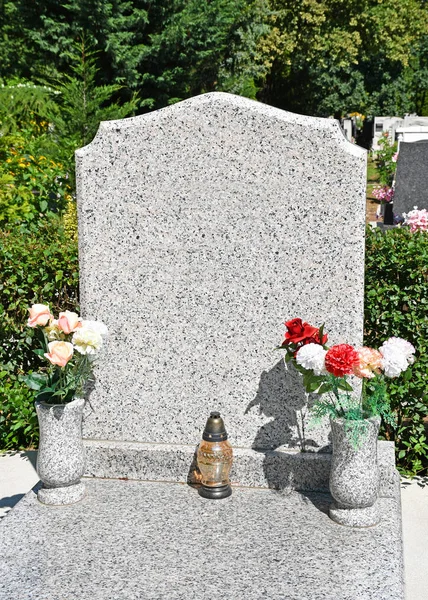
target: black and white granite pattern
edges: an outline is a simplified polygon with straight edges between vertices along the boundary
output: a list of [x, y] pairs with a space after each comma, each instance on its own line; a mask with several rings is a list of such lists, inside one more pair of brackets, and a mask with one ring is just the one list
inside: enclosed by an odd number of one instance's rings
[[393, 213], [400, 215], [403, 213], [407, 213], [417, 206], [419, 210], [424, 209], [428, 209], [428, 171], [427, 167], [428, 163], [428, 140], [413, 142], [401, 142], [397, 165], [395, 189], [393, 204]]
[[51, 405], [36, 401], [36, 411], [38, 416], [40, 437], [37, 459], [37, 472], [43, 484], [38, 493], [39, 501], [45, 504], [62, 505], [77, 502], [83, 498], [85, 491], [84, 485], [80, 480], [85, 470], [85, 453], [82, 438], [82, 418], [85, 400], [80, 398], [68, 403], [60, 405]]
[[331, 419], [333, 442], [333, 450], [329, 486], [331, 494], [335, 501], [330, 510], [331, 518], [341, 524], [356, 527], [366, 527], [377, 525], [382, 517], [377, 504], [380, 486], [380, 475], [378, 463], [377, 441], [381, 419], [377, 416], [369, 418], [362, 422], [365, 426], [358, 432], [358, 439], [353, 439], [348, 422], [344, 419]]
[[273, 349], [283, 341], [285, 320], [298, 316], [314, 324], [324, 324], [332, 342], [362, 342], [363, 308], [366, 151], [346, 141], [337, 121], [297, 115], [230, 94], [209, 93], [139, 117], [103, 123], [92, 143], [76, 152], [81, 296], [82, 315], [105, 321], [111, 334], [96, 374], [97, 380], [84, 421], [84, 437], [92, 440], [197, 445], [210, 410], [219, 410], [235, 446], [274, 449], [280, 446], [318, 450], [329, 445], [329, 427], [308, 430], [307, 399], [298, 374], [284, 367], [281, 353]]
[[352, 529], [335, 524], [327, 514], [331, 499], [328, 494], [283, 494], [269, 490], [235, 488], [231, 497], [221, 501], [211, 501], [200, 497], [195, 489], [185, 485], [139, 482], [87, 480], [87, 496], [80, 503], [57, 509], [46, 507], [38, 502], [32, 491], [0, 522], [0, 599], [8, 600], [200, 600], [207, 597], [237, 600], [404, 600], [403, 568], [399, 496], [380, 500], [384, 519], [381, 525], [367, 529]]
[[[157, 444], [141, 444], [133, 442], [85, 441], [87, 461], [86, 477], [111, 478], [118, 477], [139, 480], [182, 482], [191, 481], [191, 476], [194, 470], [196, 446]], [[240, 486], [269, 488], [283, 490], [317, 491], [328, 492], [331, 461], [331, 453], [304, 453], [286, 448], [262, 452], [247, 448], [234, 448], [234, 457], [231, 474], [232, 485]], [[378, 455], [380, 474], [380, 495], [386, 497], [394, 497], [399, 486], [399, 476], [395, 466], [394, 443], [381, 440], [378, 444]]]

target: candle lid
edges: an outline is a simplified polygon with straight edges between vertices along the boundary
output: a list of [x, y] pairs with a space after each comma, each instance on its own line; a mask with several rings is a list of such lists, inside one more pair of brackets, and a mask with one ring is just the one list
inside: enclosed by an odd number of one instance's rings
[[224, 423], [218, 411], [212, 411], [208, 419], [202, 436], [203, 440], [207, 441], [216, 442], [224, 441], [228, 438]]

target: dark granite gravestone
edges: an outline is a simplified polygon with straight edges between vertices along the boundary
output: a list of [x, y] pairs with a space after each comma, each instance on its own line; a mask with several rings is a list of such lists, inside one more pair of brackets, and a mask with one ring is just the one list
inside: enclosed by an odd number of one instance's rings
[[394, 199], [394, 213], [399, 214], [406, 213], [412, 210], [416, 206], [420, 209], [428, 209], [428, 140], [408, 143], [401, 142], [397, 164], [396, 181]]

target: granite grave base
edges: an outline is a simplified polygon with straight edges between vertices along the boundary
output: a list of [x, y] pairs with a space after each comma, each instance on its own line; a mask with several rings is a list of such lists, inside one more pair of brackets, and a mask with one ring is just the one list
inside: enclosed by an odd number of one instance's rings
[[81, 502], [65, 507], [48, 507], [37, 501], [35, 491], [31, 491], [1, 522], [0, 599], [9, 600], [198, 600], [208, 597], [231, 600], [268, 598], [272, 600], [398, 600], [404, 599], [403, 564], [399, 491], [393, 497], [381, 499], [382, 522], [377, 526], [365, 529], [352, 529], [335, 524], [327, 515], [331, 499], [328, 493], [283, 493], [266, 489], [235, 488], [231, 497], [221, 501], [211, 501], [200, 497], [196, 489], [185, 484], [86, 479], [87, 495]]
[[[109, 442], [85, 440], [86, 460], [86, 475], [99, 478], [124, 478], [132, 480], [144, 480], [174, 482], [195, 482], [194, 473], [194, 459], [196, 446], [140, 443], [134, 442]], [[302, 452], [284, 447], [271, 450], [259, 451], [249, 448], [234, 447], [234, 459], [231, 474], [232, 485], [238, 486], [327, 492], [329, 488], [329, 480], [331, 460], [331, 452]], [[378, 441], [378, 457], [380, 472], [380, 495], [388, 497], [394, 495], [399, 486], [399, 477], [395, 467], [394, 442]]]

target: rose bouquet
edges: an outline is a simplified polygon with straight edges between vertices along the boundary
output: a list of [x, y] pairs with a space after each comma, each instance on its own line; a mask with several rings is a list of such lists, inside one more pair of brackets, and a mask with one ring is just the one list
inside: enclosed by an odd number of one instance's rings
[[[355, 348], [351, 345], [344, 343], [327, 347], [328, 336], [322, 330], [304, 322], [298, 317], [285, 323], [286, 329], [285, 338], [279, 349], [285, 350], [285, 361], [293, 363], [295, 367], [303, 376], [303, 384], [307, 393], [317, 393], [318, 397], [310, 410], [316, 422], [325, 416], [344, 418], [351, 424], [355, 424], [354, 431], [361, 431], [361, 423], [365, 418], [379, 415], [389, 424], [394, 425], [394, 419], [390, 410], [384, 377], [390, 378], [400, 376], [414, 361], [415, 347], [405, 340], [397, 337], [390, 337], [378, 350], [367, 347]], [[352, 394], [354, 390], [349, 380], [350, 375], [362, 380], [362, 393], [360, 398]], [[371, 380], [370, 392], [367, 391], [365, 384], [366, 380]]]
[[65, 404], [84, 394], [84, 385], [91, 381], [95, 357], [103, 343], [103, 339], [107, 334], [107, 328], [102, 322], [85, 320], [81, 319], [76, 313], [68, 311], [60, 312], [57, 320], [53, 317], [48, 306], [40, 304], [34, 304], [29, 310], [28, 326], [35, 329], [36, 336], [40, 343], [40, 349], [33, 350], [35, 354], [46, 360], [46, 365], [41, 372], [27, 375], [24, 380], [29, 387], [37, 392], [36, 400], [52, 404]]

